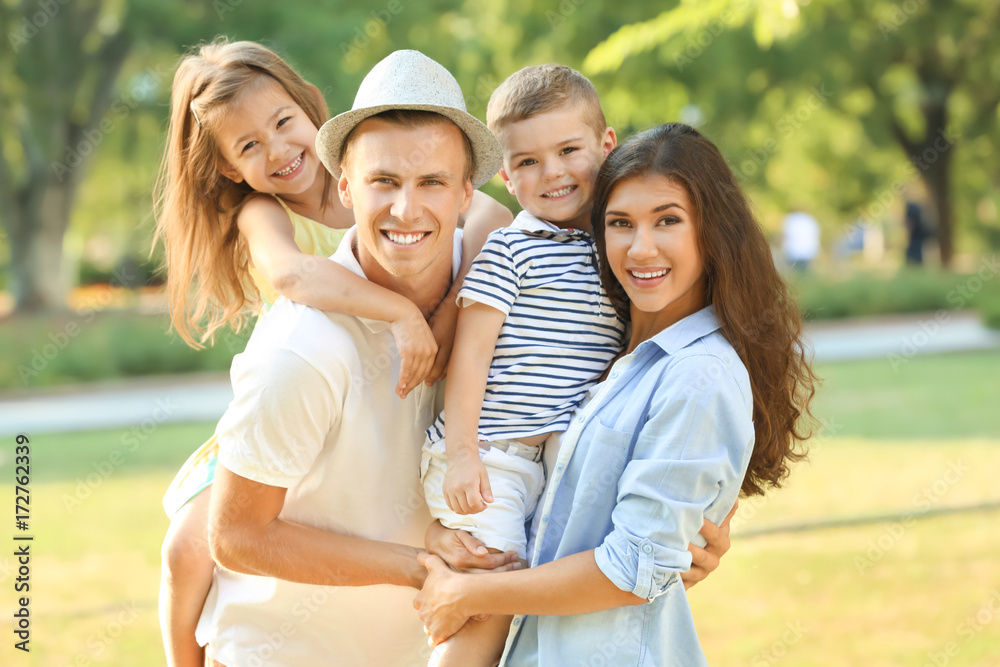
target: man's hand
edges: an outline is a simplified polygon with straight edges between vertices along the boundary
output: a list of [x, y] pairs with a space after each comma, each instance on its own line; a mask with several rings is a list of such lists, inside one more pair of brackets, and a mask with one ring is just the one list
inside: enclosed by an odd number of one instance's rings
[[438, 520], [429, 525], [425, 535], [425, 546], [427, 551], [442, 558], [453, 568], [464, 571], [482, 570], [486, 571], [495, 570], [518, 569], [521, 565], [517, 562], [518, 556], [516, 552], [490, 553], [482, 542], [465, 531], [445, 528]]
[[456, 573], [440, 558], [432, 554], [420, 553], [417, 561], [428, 570], [428, 575], [421, 590], [414, 599], [413, 604], [425, 626], [425, 630], [431, 639], [431, 644], [436, 646], [453, 635], [464, 626], [471, 616], [462, 612], [459, 607], [460, 602], [459, 577], [465, 576]]
[[456, 456], [454, 461], [449, 459], [443, 484], [443, 493], [449, 507], [455, 512], [462, 515], [474, 514], [484, 511], [487, 503], [494, 502], [487, 470], [476, 451], [467, 456]]
[[688, 549], [692, 554], [693, 560], [691, 568], [687, 572], [680, 574], [686, 590], [704, 579], [719, 566], [721, 558], [730, 548], [730, 523], [739, 505], [738, 499], [719, 527], [705, 519], [700, 534], [707, 540], [706, 548], [699, 547], [690, 543]]

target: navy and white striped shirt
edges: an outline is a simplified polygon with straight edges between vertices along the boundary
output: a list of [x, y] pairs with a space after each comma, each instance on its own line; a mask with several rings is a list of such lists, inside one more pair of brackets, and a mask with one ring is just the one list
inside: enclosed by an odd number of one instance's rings
[[[573, 410], [622, 349], [625, 327], [600, 284], [595, 243], [585, 231], [561, 229], [522, 211], [510, 226], [493, 232], [472, 265], [458, 296], [460, 306], [476, 301], [506, 313], [495, 348], [479, 423], [479, 440], [515, 439], [567, 429]], [[443, 411], [426, 434], [432, 442], [444, 438], [445, 416]]]

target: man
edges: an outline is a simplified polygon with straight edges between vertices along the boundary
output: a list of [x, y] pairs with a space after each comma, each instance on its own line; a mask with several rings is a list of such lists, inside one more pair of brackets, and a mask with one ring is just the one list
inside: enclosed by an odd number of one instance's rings
[[[426, 665], [426, 638], [410, 601], [426, 575], [415, 559], [430, 519], [419, 488], [418, 467], [424, 432], [440, 409], [439, 388], [419, 386], [404, 400], [394, 394], [400, 358], [385, 324], [322, 312], [281, 299], [257, 326], [245, 350], [233, 363], [234, 400], [219, 426], [220, 468], [213, 493], [210, 527], [213, 554], [220, 566], [197, 631], [213, 659], [224, 665]], [[355, 212], [356, 224], [332, 258], [368, 279], [412, 299], [427, 316], [448, 291], [460, 259], [460, 237], [455, 233], [458, 216], [468, 208], [473, 192], [499, 169], [500, 146], [485, 126], [465, 111], [460, 87], [444, 68], [417, 52], [394, 52], [365, 78], [352, 110], [327, 122], [316, 141], [322, 160], [335, 173], [343, 157], [343, 173], [338, 185], [343, 203]]]

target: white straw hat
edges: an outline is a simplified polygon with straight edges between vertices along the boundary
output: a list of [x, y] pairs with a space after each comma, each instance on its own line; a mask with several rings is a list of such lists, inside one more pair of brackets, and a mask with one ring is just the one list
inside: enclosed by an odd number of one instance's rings
[[342, 148], [347, 135], [365, 119], [388, 110], [424, 110], [439, 113], [454, 122], [466, 135], [471, 143], [474, 165], [471, 179], [474, 188], [479, 188], [493, 177], [502, 165], [502, 149], [497, 139], [484, 124], [466, 111], [465, 100], [458, 82], [443, 66], [418, 51], [402, 50], [391, 54], [376, 65], [361, 83], [351, 111], [340, 114], [326, 122], [319, 131], [316, 142], [319, 157], [328, 170], [335, 174], [339, 172]]

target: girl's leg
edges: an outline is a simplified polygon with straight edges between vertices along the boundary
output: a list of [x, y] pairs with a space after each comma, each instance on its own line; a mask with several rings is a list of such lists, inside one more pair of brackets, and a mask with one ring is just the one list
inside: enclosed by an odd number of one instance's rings
[[492, 667], [498, 663], [501, 656], [512, 620], [512, 616], [492, 616], [485, 621], [470, 620], [461, 630], [436, 648], [429, 663], [429, 667]]
[[168, 667], [205, 667], [205, 651], [195, 640], [195, 630], [211, 585], [214, 567], [208, 544], [208, 516], [210, 493], [206, 489], [187, 502], [173, 518], [161, 549], [161, 582], [159, 596], [159, 614]]

